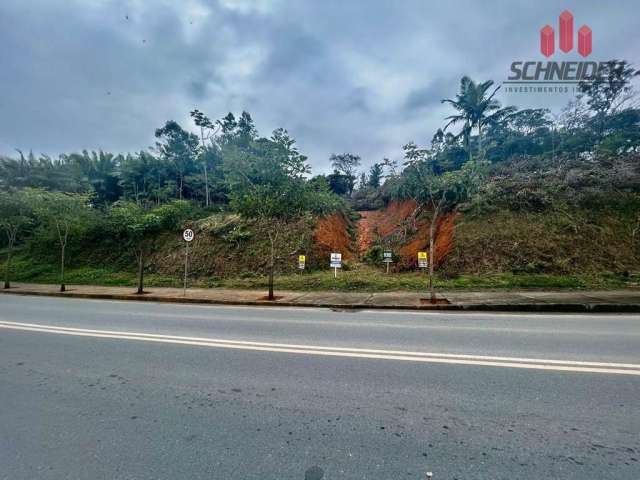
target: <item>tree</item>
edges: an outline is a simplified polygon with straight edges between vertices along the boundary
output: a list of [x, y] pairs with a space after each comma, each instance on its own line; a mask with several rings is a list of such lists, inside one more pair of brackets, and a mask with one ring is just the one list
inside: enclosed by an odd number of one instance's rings
[[506, 118], [504, 122], [508, 128], [520, 135], [526, 136], [529, 135], [533, 135], [542, 130], [547, 131], [551, 126], [551, 121], [549, 118], [550, 110], [543, 108], [537, 108], [535, 109], [523, 109], [513, 113]]
[[197, 136], [182, 129], [180, 125], [174, 121], [167, 121], [164, 126], [155, 131], [155, 136], [164, 140], [163, 143], [157, 143], [157, 147], [162, 156], [173, 164], [178, 176], [178, 185], [179, 199], [183, 200], [184, 184], [185, 176], [194, 170], [194, 161], [198, 153], [198, 147], [199, 141]]
[[358, 190], [363, 190], [367, 188], [368, 184], [368, 180], [367, 175], [365, 171], [362, 171], [359, 176], [358, 185]]
[[431, 301], [435, 303], [435, 291], [433, 282], [435, 263], [434, 252], [436, 228], [443, 214], [449, 212], [455, 211], [463, 201], [469, 198], [478, 188], [483, 177], [485, 162], [469, 161], [458, 170], [437, 174], [434, 169], [434, 158], [429, 150], [420, 148], [414, 143], [409, 143], [403, 147], [405, 154], [405, 168], [400, 188], [400, 194], [415, 200], [419, 207], [430, 211], [429, 228], [429, 288]]
[[381, 184], [381, 181], [383, 173], [383, 164], [379, 163], [374, 163], [370, 169], [368, 181], [368, 185], [373, 188], [379, 188]]
[[114, 238], [127, 248], [133, 249], [136, 258], [138, 274], [137, 294], [144, 294], [144, 271], [146, 267], [145, 262], [151, 247], [150, 240], [154, 235], [163, 231], [177, 229], [190, 213], [189, 203], [185, 201], [173, 201], [171, 203], [150, 209], [133, 202], [118, 202], [109, 210], [108, 219], [109, 228]]
[[237, 122], [233, 113], [229, 112], [227, 115], [220, 120], [217, 120], [216, 123], [221, 129], [220, 142], [222, 145], [228, 143], [233, 140], [237, 126]]
[[[455, 99], [443, 99], [441, 103], [450, 103], [459, 113], [445, 118], [450, 121], [445, 125], [444, 129], [458, 123], [464, 123], [461, 133], [465, 138], [465, 143], [469, 145], [469, 137], [473, 128], [477, 128], [478, 136], [478, 146], [479, 158], [483, 156], [482, 136], [483, 128], [486, 124], [498, 121], [514, 111], [513, 107], [500, 108], [500, 103], [493, 98], [501, 86], [498, 86], [489, 93], [495, 82], [490, 80], [477, 84], [467, 76], [463, 76], [460, 83], [460, 89]], [[469, 156], [471, 160], [471, 152], [469, 148]]]
[[247, 112], [243, 110], [237, 124], [237, 128], [239, 140], [242, 145], [247, 145], [250, 141], [255, 139], [258, 134], [251, 115]]
[[17, 190], [19, 191], [7, 192], [0, 191], [0, 224], [6, 233], [7, 239], [7, 258], [5, 266], [5, 270], [4, 289], [10, 289], [10, 278], [12, 254], [19, 231], [32, 221], [33, 207], [29, 196], [25, 191]]
[[278, 256], [279, 235], [286, 227], [286, 222], [307, 212], [316, 211], [324, 207], [316, 202], [326, 201], [327, 196], [319, 195], [318, 189], [322, 189], [322, 182], [315, 182], [312, 188], [304, 177], [309, 171], [305, 156], [300, 154], [295, 147], [295, 142], [283, 129], [277, 129], [270, 139], [263, 138], [252, 140], [243, 148], [233, 144], [227, 145], [223, 156], [224, 160], [225, 177], [230, 194], [231, 206], [244, 217], [253, 219], [266, 228], [269, 241], [268, 276], [268, 299], [273, 301], [275, 263]]
[[310, 168], [307, 163], [307, 157], [299, 153], [296, 144], [295, 146], [296, 141], [289, 135], [286, 129], [280, 128], [274, 130], [270, 139], [278, 155], [281, 155], [281, 158], [284, 163], [283, 165], [288, 172], [295, 175], [310, 173]]
[[640, 76], [640, 72], [634, 68], [626, 61], [612, 60], [600, 65], [599, 70], [593, 79], [581, 81], [578, 86], [580, 92], [586, 95], [588, 106], [597, 114], [608, 114], [615, 113], [623, 108], [626, 103], [634, 96], [633, 86], [631, 82], [635, 77]]
[[190, 114], [195, 123], [200, 129], [200, 133], [201, 143], [199, 153], [199, 157], [203, 166], [205, 189], [205, 206], [208, 207], [210, 202], [208, 170], [208, 149], [205, 141], [210, 141], [213, 145], [213, 139], [220, 128], [220, 124], [215, 124], [203, 113], [197, 109], [194, 109]]
[[628, 108], [608, 116], [604, 127], [607, 135], [598, 145], [598, 151], [609, 154], [613, 156], [640, 151], [640, 109], [634, 109]]
[[550, 112], [546, 109], [523, 109], [512, 113], [500, 121], [489, 124], [485, 136], [490, 147], [486, 149], [486, 158], [492, 161], [500, 161], [516, 155], [525, 155], [529, 156], [542, 154], [550, 150], [554, 153], [555, 145], [553, 123], [549, 117]]
[[152, 232], [159, 230], [160, 224], [160, 218], [156, 215], [150, 212], [145, 211], [145, 208], [135, 203], [119, 203], [111, 209], [109, 219], [115, 235], [123, 244], [133, 248], [136, 257], [138, 268], [138, 279], [137, 294], [144, 294], [144, 275], [145, 261], [147, 250], [147, 236]]
[[330, 188], [332, 192], [338, 195], [344, 196], [348, 195], [351, 188], [353, 188], [353, 179], [341, 173], [336, 170], [332, 171], [334, 172], [326, 176]]
[[86, 150], [81, 153], [64, 154], [60, 156], [60, 162], [68, 165], [71, 171], [75, 171], [75, 178], [81, 178], [83, 182], [87, 182], [94, 194], [94, 202], [98, 205], [105, 206], [118, 200], [122, 194], [122, 190], [117, 171], [124, 158], [120, 155], [102, 151], [97, 152], [93, 151], [90, 153]]
[[389, 160], [391, 159], [385, 157], [383, 160], [381, 164], [383, 168], [387, 168], [387, 177], [392, 177], [397, 176], [398, 172], [398, 164], [397, 160]]
[[558, 121], [561, 127], [567, 130], [574, 130], [581, 129], [585, 127], [589, 117], [589, 109], [584, 100], [584, 95], [578, 94], [565, 105], [561, 110]]
[[55, 160], [44, 154], [37, 158], [32, 152], [25, 156], [22, 151], [17, 150], [20, 156], [19, 160], [5, 157], [0, 158], [0, 186], [7, 188], [19, 188], [24, 187], [41, 188], [49, 190], [85, 193], [89, 192], [91, 188], [87, 175], [77, 163], [69, 160], [69, 158], [63, 155], [59, 159]]
[[635, 95], [632, 82], [635, 77], [640, 76], [640, 72], [625, 61], [612, 60], [601, 65], [594, 78], [586, 81], [581, 81], [578, 86], [579, 90], [586, 96], [586, 102], [595, 115], [590, 121], [599, 139], [605, 135], [607, 116], [618, 114]]
[[175, 192], [169, 192], [167, 185], [172, 182], [171, 177], [170, 166], [167, 160], [157, 157], [146, 151], [140, 151], [138, 154], [125, 156], [121, 163], [120, 168], [120, 180], [122, 187], [125, 200], [129, 201], [133, 200], [137, 203], [148, 202], [159, 204]]
[[355, 182], [357, 169], [360, 165], [362, 159], [358, 156], [350, 153], [337, 154], [339, 155], [333, 154], [330, 157], [331, 165], [336, 171], [344, 175], [349, 181], [348, 195], [351, 196], [355, 185]]
[[89, 196], [85, 194], [79, 194], [56, 192], [37, 191], [32, 193], [36, 216], [44, 229], [55, 232], [60, 249], [60, 292], [66, 291], [65, 276], [66, 252], [70, 238], [78, 238], [89, 229], [93, 212], [90, 206]]

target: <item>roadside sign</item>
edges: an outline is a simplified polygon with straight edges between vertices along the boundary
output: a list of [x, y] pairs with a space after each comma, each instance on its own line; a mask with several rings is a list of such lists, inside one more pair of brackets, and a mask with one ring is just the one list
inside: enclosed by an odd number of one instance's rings
[[300, 270], [304, 270], [305, 269], [306, 257], [305, 255], [299, 255], [298, 258], [298, 267]]
[[418, 267], [421, 268], [427, 268], [428, 266], [428, 257], [427, 252], [418, 252]]
[[183, 238], [185, 241], [185, 255], [184, 272], [183, 295], [186, 296], [187, 287], [188, 267], [189, 243], [193, 241], [195, 236], [194, 231], [188, 228], [183, 231]]
[[186, 242], [190, 242], [194, 240], [195, 235], [193, 230], [188, 228], [183, 231], [183, 238]]
[[389, 267], [392, 262], [393, 264], [393, 253], [390, 251], [384, 251], [383, 254], [383, 261], [386, 265], [386, 272], [388, 275], [389, 271]]
[[334, 269], [334, 278], [337, 278], [337, 270], [338, 268], [342, 268], [341, 261], [341, 253], [331, 253], [330, 260], [330, 267]]

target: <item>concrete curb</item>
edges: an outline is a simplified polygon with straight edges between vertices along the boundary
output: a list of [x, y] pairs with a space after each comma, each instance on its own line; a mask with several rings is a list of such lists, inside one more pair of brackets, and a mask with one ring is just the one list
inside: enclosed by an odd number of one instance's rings
[[293, 301], [270, 301], [262, 300], [248, 301], [177, 297], [167, 297], [150, 294], [110, 294], [67, 292], [9, 291], [0, 289], [0, 293], [11, 295], [38, 296], [107, 300], [140, 301], [180, 304], [197, 304], [247, 306], [275, 307], [279, 306], [311, 308], [324, 308], [346, 310], [402, 310], [425, 311], [473, 311], [516, 312], [613, 313], [640, 313], [640, 304], [600, 303], [460, 303], [429, 305], [381, 305], [362, 303], [350, 304], [324, 303], [301, 303]]
[[461, 310], [463, 306], [450, 304], [412, 306], [408, 305], [385, 305], [359, 304], [317, 303], [301, 303], [290, 301], [272, 301], [262, 300], [248, 301], [176, 297], [169, 297], [146, 294], [139, 295], [135, 294], [110, 294], [63, 292], [4, 291], [0, 289], [0, 293], [10, 295], [37, 296], [109, 300], [136, 301], [181, 304], [201, 304], [220, 305], [277, 307], [281, 306], [292, 307], [319, 308], [360, 310], [365, 309], [408, 310]]

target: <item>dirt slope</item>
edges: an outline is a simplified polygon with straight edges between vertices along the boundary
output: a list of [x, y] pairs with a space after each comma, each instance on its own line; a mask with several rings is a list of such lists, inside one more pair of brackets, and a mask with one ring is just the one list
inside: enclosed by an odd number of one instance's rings
[[[362, 258], [369, 248], [375, 245], [380, 245], [386, 248], [391, 248], [401, 257], [398, 266], [403, 269], [416, 267], [417, 261], [417, 251], [428, 251], [429, 241], [429, 223], [420, 217], [414, 201], [408, 200], [406, 201], [392, 201], [385, 209], [376, 211], [360, 211], [361, 218], [358, 223], [358, 254]], [[441, 218], [436, 228], [435, 260], [437, 266], [451, 253], [453, 247], [453, 237], [456, 215], [449, 215]]]
[[349, 222], [343, 213], [335, 213], [319, 220], [315, 228], [313, 237], [315, 254], [321, 258], [325, 258], [328, 265], [330, 253], [335, 252], [341, 252], [344, 260], [349, 260], [353, 259], [355, 250], [352, 239], [349, 233]]

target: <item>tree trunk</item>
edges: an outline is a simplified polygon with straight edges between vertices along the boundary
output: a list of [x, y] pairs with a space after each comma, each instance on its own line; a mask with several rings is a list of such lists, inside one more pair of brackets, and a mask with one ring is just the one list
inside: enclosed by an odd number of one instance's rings
[[275, 240], [277, 236], [277, 233], [269, 232], [270, 248], [269, 275], [268, 273], [268, 300], [275, 300], [274, 291], [274, 275], [275, 253]]
[[208, 207], [209, 205], [209, 192], [208, 175], [206, 161], [203, 166], [204, 171], [205, 191], [205, 206]]
[[144, 292], [143, 284], [144, 278], [144, 253], [141, 247], [138, 254], [138, 283], [137, 294], [143, 294]]
[[157, 178], [157, 182], [158, 186], [156, 190], [156, 197], [157, 205], [160, 205], [160, 189], [162, 185], [161, 186], [160, 175], [158, 172]]
[[65, 292], [66, 288], [64, 279], [65, 257], [66, 241], [62, 244], [61, 249], [61, 261], [60, 282], [60, 292]]
[[206, 153], [204, 133], [204, 129], [201, 125], [200, 129], [202, 146], [203, 162], [204, 175], [205, 187], [205, 206], [208, 207], [210, 202], [209, 201], [209, 190], [208, 177], [206, 157]]
[[436, 298], [433, 281], [434, 271], [434, 258], [435, 228], [438, 217], [438, 212], [435, 210], [430, 224], [429, 237], [429, 256], [428, 260], [429, 264], [429, 280], [430, 302], [435, 303]]
[[5, 274], [4, 289], [9, 289], [10, 287], [10, 265], [12, 257], [13, 243], [12, 239], [10, 238], [8, 246], [7, 260], [6, 263]]
[[479, 154], [478, 159], [482, 161], [483, 155], [482, 134], [482, 128], [480, 122], [478, 125], [478, 130], [479, 150]]
[[268, 300], [273, 300], [275, 299], [274, 292], [274, 267], [272, 263], [270, 266], [269, 272], [268, 283]]
[[136, 204], [140, 204], [138, 187], [137, 182], [138, 181], [134, 181], [134, 193]]
[[182, 200], [183, 196], [183, 175], [181, 172], [180, 177], [179, 195], [179, 199]]

